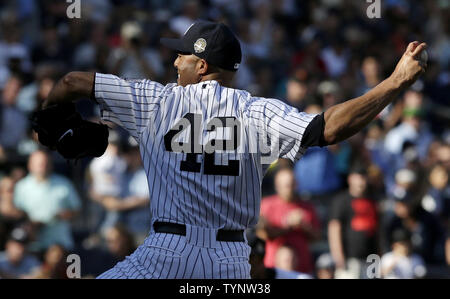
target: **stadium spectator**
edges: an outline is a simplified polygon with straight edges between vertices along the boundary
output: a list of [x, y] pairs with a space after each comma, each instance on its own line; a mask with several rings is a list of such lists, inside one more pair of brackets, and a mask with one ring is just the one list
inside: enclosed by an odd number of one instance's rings
[[349, 52], [347, 48], [345, 48], [344, 39], [341, 37], [336, 36], [331, 42], [329, 46], [322, 50], [321, 57], [324, 62], [326, 66], [327, 72], [330, 77], [333, 78], [340, 76], [345, 72], [348, 65], [349, 58]]
[[6, 83], [2, 91], [2, 95], [0, 105], [0, 147], [6, 150], [15, 150], [20, 140], [25, 137], [27, 126], [27, 119], [23, 112], [16, 107], [16, 99], [22, 85], [22, 82], [20, 78], [12, 75]]
[[438, 217], [444, 227], [448, 226], [450, 219], [450, 187], [448, 183], [449, 179], [449, 175], [448, 172], [443, 165], [437, 163], [431, 170], [428, 178], [430, 186], [426, 194], [422, 200], [421, 204], [424, 209]]
[[6, 176], [0, 180], [0, 250], [3, 250], [6, 240], [13, 228], [17, 227], [20, 223], [24, 221], [26, 217], [24, 213], [15, 207], [14, 202], [14, 188], [15, 184], [14, 180], [10, 177]]
[[190, 25], [200, 18], [201, 12], [201, 6], [198, 0], [189, 0], [187, 1], [183, 1], [181, 14], [172, 18], [169, 24], [171, 30], [175, 32], [180, 36], [181, 36], [186, 32]]
[[146, 174], [142, 166], [139, 149], [134, 139], [129, 136], [128, 143], [125, 147], [123, 157], [127, 164], [127, 168], [122, 181], [121, 196], [116, 197], [112, 196], [106, 196], [102, 199], [101, 203], [108, 211], [117, 213], [117, 218], [110, 224], [121, 223], [142, 242], [148, 234], [150, 229], [151, 215], [149, 204], [149, 191], [148, 191]]
[[136, 247], [136, 242], [133, 234], [126, 229], [126, 227], [120, 224], [115, 224], [115, 225], [106, 229], [103, 235], [102, 242], [91, 244], [85, 240], [80, 248], [76, 252], [80, 255], [80, 259], [91, 261], [83, 266], [81, 270], [82, 277], [95, 277], [106, 271], [132, 253]]
[[295, 251], [292, 247], [285, 245], [284, 245], [279, 248], [278, 249], [275, 255], [275, 267], [282, 270], [289, 271], [295, 271], [295, 267], [297, 266], [298, 262], [298, 258]]
[[2, 36], [0, 40], [0, 89], [4, 88], [5, 84], [12, 75], [19, 73], [29, 72], [32, 66], [30, 59], [29, 49], [21, 40], [20, 24], [14, 9], [10, 8], [1, 11], [4, 12], [0, 25]]
[[371, 197], [368, 191], [367, 174], [365, 170], [359, 167], [355, 167], [350, 172], [348, 179], [348, 190], [333, 199], [328, 226], [328, 236], [331, 253], [336, 264], [336, 278], [364, 278], [366, 274], [366, 259], [368, 255], [379, 252], [379, 247], [377, 242], [378, 236], [378, 215], [375, 199]]
[[55, 82], [58, 72], [59, 66], [55, 63], [41, 63], [35, 67], [34, 76], [36, 80], [23, 86], [18, 94], [17, 99], [17, 107], [23, 112], [28, 114], [32, 112], [36, 109], [40, 107], [42, 103], [47, 97]]
[[161, 59], [158, 53], [152, 49], [145, 46], [144, 32], [138, 23], [134, 22], [127, 22], [122, 25], [121, 32], [121, 46], [113, 50], [106, 64], [111, 67], [108, 71], [126, 78], [134, 79], [141, 78], [152, 78], [152, 80], [156, 80], [162, 76], [163, 71], [163, 67], [161, 63]]
[[383, 255], [381, 259], [381, 271], [383, 278], [409, 279], [418, 278], [423, 278], [426, 273], [426, 268], [423, 259], [418, 255], [411, 252], [411, 237], [407, 230], [400, 229], [393, 232], [393, 238], [392, 251]]
[[363, 79], [359, 85], [356, 89], [356, 93], [353, 95], [357, 96], [361, 95], [365, 93], [372, 88], [377, 85], [381, 82], [381, 75], [380, 64], [376, 58], [371, 56], [369, 56], [364, 58], [362, 62], [361, 69], [361, 74]]
[[[394, 183], [387, 193], [388, 197], [384, 202], [384, 215], [383, 220], [385, 225], [394, 217], [395, 213], [403, 214], [402, 204], [401, 201], [405, 202], [409, 200], [412, 196], [416, 187], [417, 176], [415, 172], [410, 169], [402, 168], [395, 172], [395, 179]], [[389, 250], [391, 244], [388, 244], [386, 250]]]
[[[442, 250], [444, 245], [444, 234], [443, 229], [437, 219], [431, 214], [422, 208], [421, 204], [416, 200], [406, 197], [403, 198], [397, 198], [395, 205], [395, 216], [389, 223], [385, 235], [390, 236], [397, 229], [401, 228], [410, 232], [412, 236], [412, 251], [418, 254], [424, 259], [427, 264], [434, 264], [444, 262], [444, 251]], [[393, 244], [393, 240], [389, 238], [389, 244]]]
[[36, 240], [30, 244], [33, 251], [41, 251], [56, 243], [61, 244], [66, 248], [70, 249], [74, 246], [72, 236], [70, 220], [75, 217], [80, 208], [80, 200], [76, 191], [72, 183], [66, 178], [52, 173], [52, 164], [48, 152], [39, 150], [30, 155], [28, 166], [29, 174], [18, 182], [15, 188], [14, 197], [14, 203], [17, 208], [25, 212], [29, 218], [33, 223], [36, 230]]
[[409, 170], [403, 169], [397, 172], [396, 178], [399, 183], [394, 194], [394, 215], [387, 223], [385, 235], [387, 236], [390, 247], [394, 241], [390, 238], [397, 229], [406, 229], [411, 235], [412, 247], [412, 251], [418, 254], [424, 259], [427, 264], [436, 264], [444, 261], [444, 242], [445, 235], [442, 226], [437, 217], [424, 209], [422, 205], [422, 201], [424, 194], [420, 188], [418, 183], [414, 184], [416, 177], [415, 173]]
[[90, 188], [90, 195], [94, 202], [95, 203], [99, 204], [101, 209], [96, 205], [91, 206], [93, 210], [92, 216], [97, 219], [97, 225], [102, 232], [107, 228], [114, 225], [119, 219], [119, 214], [110, 203], [121, 196], [125, 173], [127, 165], [123, 157], [119, 154], [120, 146], [120, 137], [116, 131], [110, 131], [109, 140], [109, 144], [103, 156], [92, 160], [89, 166]]
[[44, 255], [44, 260], [41, 266], [37, 268], [31, 273], [24, 278], [31, 279], [67, 279], [67, 253], [63, 246], [58, 244], [54, 244], [49, 246]]
[[423, 94], [410, 90], [405, 93], [404, 100], [405, 104], [403, 112], [403, 116], [401, 124], [390, 130], [386, 136], [385, 145], [386, 151], [393, 155], [399, 155], [404, 147], [405, 142], [409, 141], [415, 145], [417, 149], [420, 158], [423, 159], [428, 151], [428, 147], [432, 140], [432, 136], [426, 123], [422, 121], [424, 111], [422, 106], [423, 100]]
[[302, 111], [306, 107], [307, 103], [306, 104], [308, 93], [308, 85], [304, 82], [294, 77], [287, 79], [286, 86], [286, 100], [288, 104]]
[[298, 189], [301, 195], [306, 194], [317, 196], [326, 195], [337, 191], [342, 185], [341, 179], [335, 167], [335, 157], [329, 148], [325, 148], [313, 147], [307, 151], [307, 153], [295, 164], [295, 175], [298, 186]]
[[26, 248], [29, 241], [29, 237], [25, 229], [18, 227], [12, 230], [6, 244], [6, 251], [0, 253], [0, 278], [9, 279], [13, 279], [22, 278], [31, 273], [39, 267], [40, 263], [38, 259], [32, 255], [28, 253]]
[[263, 198], [261, 205], [261, 214], [257, 232], [259, 237], [266, 241], [266, 253], [264, 261], [266, 267], [274, 267], [276, 254], [280, 247], [287, 245], [292, 247], [298, 259], [296, 264], [293, 269], [300, 272], [307, 273], [313, 273], [313, 261], [309, 247], [309, 243], [319, 238], [319, 222], [314, 207], [310, 204], [301, 200], [295, 192], [295, 181], [292, 169], [286, 168], [279, 170], [276, 174], [274, 180], [277, 194], [269, 197]]
[[136, 247], [134, 235], [129, 232], [126, 227], [120, 224], [115, 224], [115, 225], [106, 229], [102, 237], [98, 239], [90, 237], [86, 239], [76, 248], [75, 253], [79, 255], [81, 261], [91, 261], [88, 263], [84, 263], [81, 269], [81, 276], [85, 278], [94, 278], [111, 268], [116, 264], [132, 253]]
[[[329, 81], [325, 80], [327, 81], [322, 81], [317, 87], [317, 93], [318, 93], [320, 97], [320, 101], [323, 108], [323, 110], [326, 110], [330, 107], [338, 103], [342, 92], [338, 85], [335, 81]], [[320, 112], [319, 110], [315, 113]]]
[[134, 252], [136, 248], [134, 238], [132, 234], [122, 225], [117, 224], [106, 231], [105, 236], [108, 252], [118, 261], [123, 260], [127, 256]]
[[124, 157], [127, 162], [128, 167], [125, 176], [122, 198], [118, 205], [118, 210], [121, 210], [119, 221], [136, 237], [138, 244], [141, 244], [142, 242], [149, 233], [151, 220], [151, 213], [149, 203], [150, 203], [148, 185], [146, 174], [142, 164], [138, 145], [134, 139], [130, 136], [124, 155]]
[[316, 278], [321, 279], [332, 279], [336, 276], [334, 274], [335, 272], [335, 264], [333, 258], [330, 253], [323, 253], [317, 258], [316, 263]]
[[41, 38], [31, 51], [32, 60], [35, 65], [40, 62], [49, 63], [55, 63], [64, 65], [70, 60], [71, 50], [67, 41], [63, 39], [58, 31], [58, 26], [50, 17], [44, 23], [41, 29]]
[[251, 265], [251, 278], [254, 279], [310, 279], [313, 277], [311, 275], [290, 270], [287, 270], [275, 267], [266, 267], [264, 264], [265, 248], [266, 246], [264, 241], [258, 238], [253, 230], [249, 230], [247, 233], [247, 237], [250, 248], [251, 246], [251, 251], [249, 261]]
[[108, 65], [107, 65], [110, 52], [108, 45], [108, 37], [106, 32], [107, 28], [106, 24], [100, 22], [92, 24], [89, 39], [85, 41], [81, 44], [77, 46], [74, 52], [73, 59], [73, 64], [76, 69], [84, 70], [97, 69], [103, 72], [107, 72]]

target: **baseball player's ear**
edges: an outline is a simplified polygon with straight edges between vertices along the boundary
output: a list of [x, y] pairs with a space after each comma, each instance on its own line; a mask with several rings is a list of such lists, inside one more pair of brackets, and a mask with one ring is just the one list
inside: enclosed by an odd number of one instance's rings
[[199, 75], [205, 75], [207, 73], [208, 69], [208, 64], [205, 59], [200, 59], [198, 62], [198, 71]]

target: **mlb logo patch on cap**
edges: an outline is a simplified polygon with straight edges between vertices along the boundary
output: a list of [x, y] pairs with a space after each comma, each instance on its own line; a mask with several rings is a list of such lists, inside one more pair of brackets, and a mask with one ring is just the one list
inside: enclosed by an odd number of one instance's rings
[[207, 44], [206, 40], [203, 38], [199, 38], [194, 44], [194, 49], [195, 53], [201, 53], [205, 51]]

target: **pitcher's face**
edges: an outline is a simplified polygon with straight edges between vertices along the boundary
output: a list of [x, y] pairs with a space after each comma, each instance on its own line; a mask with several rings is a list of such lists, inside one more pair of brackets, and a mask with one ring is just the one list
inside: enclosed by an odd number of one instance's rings
[[195, 84], [199, 82], [201, 77], [198, 73], [198, 64], [201, 59], [193, 54], [179, 54], [174, 62], [174, 66], [177, 70], [178, 75], [177, 84], [184, 87], [190, 84]]

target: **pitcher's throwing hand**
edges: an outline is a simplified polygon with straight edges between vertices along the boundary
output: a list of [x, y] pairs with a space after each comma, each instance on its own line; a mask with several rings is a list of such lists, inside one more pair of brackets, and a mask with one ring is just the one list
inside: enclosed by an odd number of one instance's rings
[[427, 66], [427, 63], [425, 59], [421, 58], [422, 53], [424, 52], [427, 46], [426, 43], [420, 43], [416, 41], [409, 44], [407, 48], [402, 57], [398, 63], [392, 75], [393, 79], [400, 83], [406, 87], [414, 83], [418, 78], [425, 70]]

